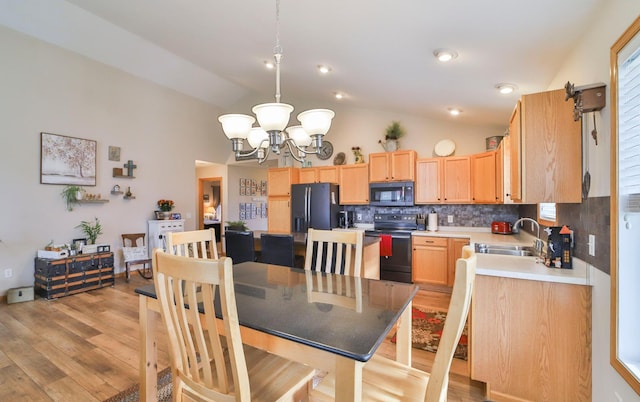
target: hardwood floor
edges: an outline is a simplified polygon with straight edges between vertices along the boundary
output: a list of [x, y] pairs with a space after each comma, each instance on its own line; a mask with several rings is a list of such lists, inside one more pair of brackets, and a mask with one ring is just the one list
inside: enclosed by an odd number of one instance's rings
[[[114, 286], [49, 301], [39, 298], [34, 301], [8, 305], [0, 303], [0, 401], [18, 400], [41, 401], [102, 401], [138, 383], [139, 334], [138, 329], [138, 299], [133, 289], [148, 282], [134, 273], [129, 283], [118, 277]], [[483, 400], [483, 390], [479, 383], [471, 382], [468, 377], [452, 374], [449, 390], [449, 402], [474, 402]], [[164, 331], [159, 327], [158, 361], [160, 370], [170, 364]], [[413, 358], [416, 367], [428, 370], [432, 354], [414, 349]], [[386, 341], [381, 347], [379, 353], [390, 355], [394, 353], [394, 345]]]

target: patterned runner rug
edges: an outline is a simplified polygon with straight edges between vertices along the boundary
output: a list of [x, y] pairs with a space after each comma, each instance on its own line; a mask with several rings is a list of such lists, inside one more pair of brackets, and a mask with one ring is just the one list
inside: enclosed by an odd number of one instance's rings
[[[167, 367], [158, 373], [158, 383], [157, 387], [158, 393], [158, 402], [170, 402], [172, 399], [172, 379], [170, 367]], [[140, 399], [139, 384], [137, 384], [115, 395], [104, 401], [105, 402], [138, 402]]]
[[[415, 348], [435, 353], [437, 350], [447, 313], [442, 311], [435, 311], [420, 307], [412, 307], [412, 346]], [[468, 360], [468, 326], [466, 324], [453, 357], [463, 360]], [[395, 343], [396, 335], [394, 334], [391, 341]]]

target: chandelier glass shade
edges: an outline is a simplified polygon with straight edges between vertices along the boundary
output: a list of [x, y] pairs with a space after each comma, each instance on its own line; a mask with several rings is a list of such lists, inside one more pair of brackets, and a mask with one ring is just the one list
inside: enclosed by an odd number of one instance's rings
[[[260, 164], [267, 159], [270, 152], [280, 154], [282, 148], [286, 147], [293, 158], [304, 164], [306, 155], [311, 154], [319, 154], [322, 146], [322, 138], [329, 130], [335, 113], [328, 109], [314, 109], [302, 112], [297, 117], [301, 125], [286, 128], [289, 123], [290, 115], [295, 108], [291, 105], [280, 102], [280, 63], [282, 56], [281, 48], [279, 42], [279, 0], [276, 0], [276, 45], [274, 49], [274, 54], [276, 74], [276, 102], [260, 104], [253, 107], [252, 111], [256, 117], [242, 114], [226, 114], [218, 117], [225, 135], [232, 141], [232, 147], [236, 160], [251, 158], [256, 158]], [[244, 144], [245, 140], [252, 149], [244, 151]], [[259, 127], [252, 127], [257, 120]]]

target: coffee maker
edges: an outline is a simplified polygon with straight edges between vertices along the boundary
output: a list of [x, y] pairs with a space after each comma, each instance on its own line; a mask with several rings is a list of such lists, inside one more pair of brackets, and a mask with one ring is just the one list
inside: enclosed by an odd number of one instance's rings
[[344, 229], [349, 228], [353, 228], [354, 226], [354, 212], [352, 211], [339, 211], [338, 216], [338, 221], [339, 227]]

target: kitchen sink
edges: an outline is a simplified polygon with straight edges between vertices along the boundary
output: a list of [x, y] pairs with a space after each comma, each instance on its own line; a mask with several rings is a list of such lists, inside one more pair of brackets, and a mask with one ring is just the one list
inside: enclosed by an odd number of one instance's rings
[[534, 247], [518, 245], [492, 244], [479, 243], [475, 243], [475, 250], [477, 253], [490, 254], [506, 255], [515, 256], [534, 256], [536, 255]]

